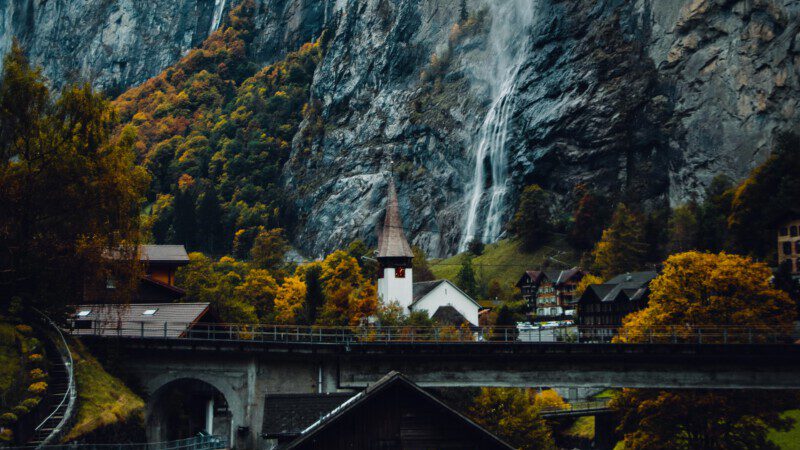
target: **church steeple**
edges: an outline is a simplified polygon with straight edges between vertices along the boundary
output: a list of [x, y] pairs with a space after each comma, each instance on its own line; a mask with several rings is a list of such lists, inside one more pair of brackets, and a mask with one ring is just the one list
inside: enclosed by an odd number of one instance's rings
[[413, 253], [404, 232], [394, 180], [390, 176], [387, 191], [386, 210], [383, 227], [378, 237], [378, 253], [377, 258], [380, 266], [378, 284], [378, 293], [385, 303], [398, 302], [406, 313], [413, 300], [413, 282], [412, 265]]
[[379, 235], [378, 254], [378, 258], [413, 258], [413, 253], [405, 235], [402, 222], [399, 211], [399, 204], [396, 190], [393, 178], [390, 178], [388, 183], [386, 208], [386, 212], [383, 227]]

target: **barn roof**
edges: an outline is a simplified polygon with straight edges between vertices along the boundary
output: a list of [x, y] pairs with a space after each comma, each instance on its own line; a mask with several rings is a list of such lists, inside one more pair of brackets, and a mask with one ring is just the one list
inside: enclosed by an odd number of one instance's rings
[[286, 447], [281, 447], [287, 450], [295, 448], [306, 442], [323, 430], [328, 427], [334, 426], [339, 419], [358, 409], [364, 402], [379, 395], [393, 386], [399, 386], [406, 390], [406, 395], [411, 395], [423, 402], [431, 402], [438, 406], [444, 415], [453, 416], [480, 433], [500, 447], [512, 449], [512, 447], [477, 424], [421, 388], [399, 372], [393, 371], [343, 403], [335, 409], [301, 432], [300, 436]]
[[266, 395], [265, 400], [264, 413], [262, 429], [262, 436], [268, 439], [292, 437], [298, 436], [302, 431], [338, 407], [356, 394], [352, 393], [333, 393], [329, 394], [280, 394]]
[[390, 177], [388, 187], [388, 191], [386, 205], [386, 211], [383, 228], [379, 235], [378, 250], [378, 258], [413, 258], [413, 253], [405, 235], [401, 218], [399, 211], [399, 205], [394, 181]]

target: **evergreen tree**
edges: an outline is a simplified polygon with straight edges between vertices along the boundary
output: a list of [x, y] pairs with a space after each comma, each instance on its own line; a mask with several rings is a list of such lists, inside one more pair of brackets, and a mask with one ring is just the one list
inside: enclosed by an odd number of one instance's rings
[[469, 19], [469, 15], [467, 7], [467, 3], [466, 0], [461, 0], [460, 8], [459, 13], [459, 21], [460, 23], [464, 23]]
[[571, 245], [580, 250], [590, 250], [597, 242], [601, 238], [603, 230], [609, 216], [607, 203], [604, 198], [589, 191], [583, 186], [579, 186], [576, 190], [576, 194], [580, 196], [578, 203], [573, 214], [573, 221], [568, 236]]
[[412, 263], [414, 282], [431, 281], [435, 280], [435, 276], [429, 266], [426, 254], [420, 247], [414, 246], [412, 249], [414, 255]]
[[669, 240], [667, 247], [668, 254], [674, 254], [696, 249], [698, 238], [698, 207], [693, 201], [674, 209], [668, 222]]
[[514, 313], [507, 305], [503, 305], [498, 311], [495, 323], [496, 328], [493, 334], [493, 340], [516, 340], [518, 332], [516, 325], [516, 318]]
[[595, 265], [603, 278], [608, 279], [618, 274], [640, 270], [644, 261], [647, 249], [644, 233], [641, 223], [641, 217], [630, 210], [624, 204], [620, 203], [615, 210], [610, 227], [604, 230], [601, 241], [596, 244], [594, 251]]
[[306, 296], [305, 298], [303, 315], [306, 324], [313, 324], [316, 322], [318, 313], [320, 309], [325, 302], [325, 298], [321, 281], [322, 267], [318, 264], [311, 264], [305, 271]]
[[550, 197], [546, 191], [537, 185], [531, 185], [524, 190], [520, 198], [518, 209], [511, 222], [508, 227], [522, 240], [523, 247], [527, 250], [531, 251], [535, 250], [541, 246], [546, 240], [552, 229], [551, 222], [551, 215], [549, 209], [551, 202]]
[[698, 232], [697, 241], [699, 249], [716, 253], [728, 248], [730, 243], [727, 222], [727, 218], [730, 213], [733, 194], [733, 184], [730, 178], [724, 175], [719, 175], [712, 180], [705, 193], [705, 198], [698, 212]]
[[471, 255], [465, 254], [462, 259], [462, 265], [456, 277], [456, 284], [466, 293], [473, 298], [477, 295], [478, 285], [472, 263]]
[[223, 212], [215, 188], [209, 182], [198, 200], [197, 214], [198, 220], [198, 237], [197, 242], [198, 246], [203, 252], [211, 254], [218, 254], [226, 252], [226, 246], [224, 245], [222, 224]]
[[483, 254], [485, 248], [484, 244], [480, 238], [476, 238], [468, 243], [468, 252], [475, 256], [479, 256]]

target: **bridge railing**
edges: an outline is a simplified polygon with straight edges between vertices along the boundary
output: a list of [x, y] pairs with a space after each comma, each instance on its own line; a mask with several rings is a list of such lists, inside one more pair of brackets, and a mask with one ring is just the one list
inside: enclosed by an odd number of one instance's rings
[[70, 332], [76, 335], [149, 339], [172, 339], [176, 340], [327, 344], [381, 343], [462, 343], [469, 342], [490, 344], [495, 343], [593, 343], [662, 344], [781, 344], [794, 342], [791, 331], [759, 327], [684, 326], [627, 328], [621, 329], [610, 327], [577, 327], [539, 328], [446, 326], [423, 327], [405, 326], [363, 326], [343, 327], [297, 326], [257, 324], [252, 325], [141, 321], [73, 321]]
[[185, 439], [171, 441], [147, 443], [94, 444], [87, 444], [75, 442], [57, 445], [6, 447], [0, 446], [3, 450], [220, 450], [229, 448], [228, 442], [226, 438], [214, 435], [199, 435], [194, 437]]
[[597, 400], [572, 402], [567, 404], [563, 407], [553, 407], [543, 408], [540, 412], [541, 415], [547, 417], [572, 416], [608, 411], [609, 407], [610, 399], [603, 399]]

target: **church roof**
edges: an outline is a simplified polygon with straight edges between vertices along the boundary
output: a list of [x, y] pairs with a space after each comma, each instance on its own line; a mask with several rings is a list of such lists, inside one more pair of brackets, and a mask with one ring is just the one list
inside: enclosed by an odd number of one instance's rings
[[399, 205], [394, 181], [390, 177], [388, 187], [388, 193], [386, 205], [386, 213], [382, 230], [379, 235], [378, 244], [378, 258], [413, 258], [413, 253], [405, 235], [402, 222], [399, 211]]

